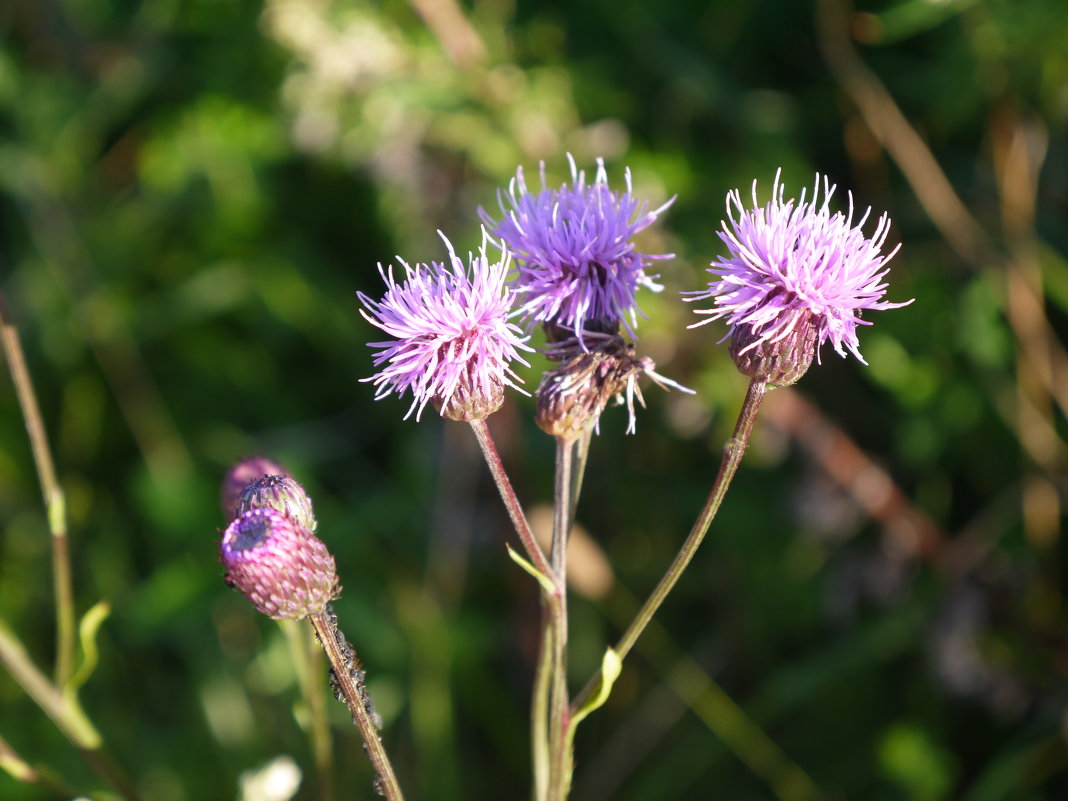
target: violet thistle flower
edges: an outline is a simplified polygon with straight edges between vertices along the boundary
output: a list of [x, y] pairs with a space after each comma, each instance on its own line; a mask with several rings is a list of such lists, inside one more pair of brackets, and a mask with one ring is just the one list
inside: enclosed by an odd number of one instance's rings
[[546, 371], [536, 392], [536, 423], [544, 431], [552, 436], [567, 440], [575, 439], [591, 427], [597, 428], [601, 414], [611, 400], [628, 407], [629, 421], [626, 433], [631, 434], [636, 430], [635, 398], [644, 409], [645, 402], [637, 381], [643, 374], [663, 389], [673, 388], [691, 394], [695, 392], [655, 372], [655, 364], [650, 357], [638, 357], [635, 346], [616, 335], [587, 332], [588, 347], [574, 338], [551, 347], [546, 353], [550, 359], [561, 362], [559, 366]]
[[288, 475], [266, 475], [249, 483], [242, 492], [235, 510], [234, 518], [251, 509], [262, 508], [272, 509], [285, 515], [310, 532], [316, 532], [317, 524], [310, 498], [302, 486]]
[[288, 471], [278, 463], [264, 456], [255, 456], [243, 459], [232, 466], [228, 471], [222, 483], [221, 490], [221, 506], [226, 520], [232, 520], [237, 514], [236, 509], [241, 495], [249, 483], [268, 475], [288, 475]]
[[776, 387], [792, 384], [804, 374], [824, 343], [829, 341], [841, 357], [851, 353], [863, 363], [856, 332], [857, 325], [871, 325], [860, 316], [864, 310], [886, 310], [910, 304], [881, 301], [886, 289], [887, 264], [901, 245], [884, 255], [881, 251], [891, 227], [888, 215], [882, 214], [870, 239], [861, 230], [871, 210], [867, 209], [854, 225], [853, 194], [849, 194], [848, 214], [830, 211], [830, 200], [836, 187], [823, 177], [823, 202], [818, 201], [821, 177], [817, 174], [811, 201], [807, 201], [803, 190], [799, 200], [785, 199], [779, 171], [775, 178], [772, 201], [760, 208], [753, 183], [753, 209], [744, 209], [738, 189], [727, 195], [728, 228], [725, 221], [720, 235], [730, 255], [712, 262], [709, 272], [717, 276], [706, 289], [689, 293], [687, 300], [714, 298], [715, 307], [696, 311], [709, 317], [691, 328], [722, 317], [729, 323], [730, 352], [742, 373]]
[[220, 546], [220, 558], [227, 571], [227, 582], [241, 591], [259, 611], [275, 620], [300, 619], [323, 612], [329, 602], [340, 592], [334, 559], [322, 541], [289, 517], [274, 509], [249, 509], [230, 524], [224, 532]]
[[371, 381], [376, 387], [375, 399], [411, 392], [413, 400], [405, 419], [415, 411], [417, 421], [428, 403], [433, 402], [443, 417], [465, 421], [483, 419], [501, 406], [506, 385], [522, 391], [508, 362], [515, 360], [528, 367], [518, 350], [531, 350], [519, 328], [508, 321], [514, 293], [504, 285], [511, 258], [504, 249], [498, 261], [490, 261], [485, 250], [489, 241], [485, 234], [478, 256], [470, 256], [467, 269], [447, 238], [441, 234], [449, 252], [448, 266], [434, 262], [413, 267], [398, 258], [407, 278], [400, 285], [394, 279], [392, 265], [387, 272], [379, 264], [379, 271], [387, 285], [387, 293], [377, 302], [358, 292], [363, 317], [395, 339], [368, 344], [378, 350], [373, 361], [380, 371], [362, 381]]
[[587, 184], [585, 172], [577, 170], [574, 159], [568, 153], [572, 182], [552, 191], [546, 185], [544, 162], [540, 167], [542, 189], [534, 194], [528, 188], [520, 166], [506, 193], [497, 193], [502, 217], [499, 223], [481, 208], [479, 214], [492, 233], [514, 254], [519, 268], [515, 283], [520, 303], [518, 312], [526, 319], [567, 328], [585, 347], [585, 331], [616, 333], [621, 323], [632, 337], [637, 321], [636, 291], [641, 285], [657, 292], [662, 288], [644, 271], [650, 262], [672, 258], [674, 254], [644, 254], [636, 251], [630, 237], [651, 225], [674, 201], [674, 197], [650, 212], [647, 203], [633, 197], [630, 169], [625, 172], [626, 191], [620, 192], [609, 189], [603, 159], [598, 159], [595, 180]]

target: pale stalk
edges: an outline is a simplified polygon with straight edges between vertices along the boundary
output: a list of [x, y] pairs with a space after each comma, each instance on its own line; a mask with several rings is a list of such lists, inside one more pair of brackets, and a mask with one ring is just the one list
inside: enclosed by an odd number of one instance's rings
[[[643, 605], [614, 648], [620, 660], [624, 659], [693, 558], [721, 504], [745, 452], [761, 403], [769, 388], [763, 381], [751, 380], [732, 435], [725, 446], [722, 462], [705, 504], [684, 543], [655, 589]], [[602, 677], [600, 669], [573, 702], [571, 709], [573, 715], [599, 687]]]
[[568, 642], [567, 617], [566, 559], [568, 534], [572, 508], [570, 498], [572, 487], [571, 467], [574, 441], [570, 439], [556, 438], [553, 529], [550, 557], [559, 600], [560, 612], [552, 621], [552, 683], [549, 728], [550, 758], [550, 780], [549, 801], [563, 801], [567, 796], [571, 780], [572, 764], [569, 733], [571, 716], [567, 683], [567, 646]]
[[66, 526], [65, 496], [58, 482], [43, 422], [17, 330], [11, 321], [4, 297], [0, 292], [0, 340], [13, 381], [29, 438], [45, 506], [51, 538], [54, 596], [56, 611], [56, 655], [54, 679], [57, 686], [64, 687], [72, 674], [75, 637], [75, 619], [69, 549]]
[[359, 729], [368, 756], [377, 775], [375, 787], [389, 801], [403, 801], [403, 795], [377, 729], [364, 703], [359, 687], [350, 672], [338, 642], [338, 631], [325, 611], [309, 616], [324, 651], [332, 667], [337, 683], [355, 723]]
[[551, 683], [552, 645], [552, 613], [547, 601], [542, 601], [542, 628], [532, 692], [531, 711], [531, 741], [533, 774], [535, 791], [534, 796], [535, 801], [547, 801], [550, 778], [550, 756], [548, 736], [548, 721]]
[[136, 787], [103, 749], [102, 738], [81, 708], [73, 694], [65, 694], [51, 682], [35, 665], [16, 636], [0, 620], [0, 661], [19, 685], [54, 723], [97, 775], [115, 788], [120, 795], [130, 801], [137, 801], [140, 797]]
[[302, 695], [308, 711], [310, 736], [318, 780], [320, 801], [332, 801], [335, 796], [333, 785], [331, 735], [327, 716], [325, 699], [321, 685], [322, 654], [315, 647], [306, 629], [295, 621], [281, 620], [279, 625], [288, 643], [296, 665]]

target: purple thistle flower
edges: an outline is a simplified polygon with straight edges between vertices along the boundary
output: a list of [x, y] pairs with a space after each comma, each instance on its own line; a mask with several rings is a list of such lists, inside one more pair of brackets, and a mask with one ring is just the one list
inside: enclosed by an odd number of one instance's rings
[[223, 535], [220, 547], [221, 560], [226, 569], [228, 583], [240, 590], [262, 613], [274, 619], [300, 619], [323, 611], [327, 604], [340, 592], [334, 559], [323, 542], [286, 515], [272, 509], [260, 508], [246, 511], [229, 525]]
[[375, 399], [410, 392], [414, 399], [404, 419], [415, 411], [417, 421], [428, 403], [434, 402], [444, 417], [466, 420], [479, 419], [498, 409], [502, 402], [505, 385], [522, 391], [508, 362], [514, 359], [529, 367], [517, 351], [530, 350], [520, 329], [508, 321], [514, 293], [504, 285], [511, 258], [505, 250], [498, 261], [491, 262], [486, 253], [487, 240], [485, 233], [479, 255], [470, 257], [468, 270], [442, 233], [449, 255], [448, 266], [434, 262], [413, 267], [398, 258], [407, 278], [400, 285], [394, 279], [392, 265], [386, 272], [380, 263], [379, 270], [389, 289], [379, 302], [357, 292], [364, 318], [391, 336], [393, 340], [369, 343], [369, 347], [380, 349], [372, 359], [380, 371], [362, 381], [371, 381], [376, 387]]
[[630, 170], [626, 171], [626, 191], [619, 192], [609, 189], [603, 159], [598, 159], [595, 181], [588, 185], [584, 171], [578, 171], [574, 160], [569, 153], [572, 181], [556, 190], [547, 189], [544, 162], [540, 167], [542, 191], [530, 193], [520, 166], [506, 193], [497, 192], [502, 217], [499, 223], [481, 208], [478, 213], [494, 235], [514, 253], [519, 270], [515, 283], [521, 304], [517, 311], [526, 319], [554, 324], [571, 331], [582, 342], [585, 329], [615, 333], [621, 321], [631, 336], [637, 323], [635, 295], [639, 285], [658, 292], [662, 287], [644, 272], [649, 262], [672, 258], [674, 254], [644, 254], [636, 252], [630, 237], [651, 225], [674, 201], [674, 197], [653, 211], [647, 211], [648, 204], [633, 197]]
[[811, 201], [806, 202], [804, 190], [799, 200], [785, 199], [779, 171], [775, 178], [772, 200], [763, 207], [758, 206], [754, 181], [752, 210], [744, 209], [738, 189], [726, 195], [730, 230], [725, 221], [720, 236], [730, 255], [713, 261], [708, 271], [717, 276], [704, 291], [690, 292], [688, 300], [713, 298], [716, 307], [695, 312], [710, 316], [691, 328], [724, 317], [731, 327], [732, 354], [741, 367], [746, 353], [774, 355], [794, 364], [781, 365], [783, 374], [798, 379], [797, 366], [804, 360], [806, 347], [808, 362], [824, 342], [830, 341], [836, 352], [845, 358], [847, 350], [863, 363], [856, 332], [857, 325], [871, 325], [859, 316], [865, 310], [886, 310], [911, 304], [881, 301], [886, 289], [887, 264], [901, 245], [886, 254], [881, 253], [891, 223], [885, 212], [879, 219], [870, 239], [861, 230], [870, 213], [870, 207], [854, 225], [853, 197], [850, 192], [848, 213], [830, 212], [830, 200], [836, 187], [823, 177], [823, 202], [817, 202], [821, 178], [817, 174]]

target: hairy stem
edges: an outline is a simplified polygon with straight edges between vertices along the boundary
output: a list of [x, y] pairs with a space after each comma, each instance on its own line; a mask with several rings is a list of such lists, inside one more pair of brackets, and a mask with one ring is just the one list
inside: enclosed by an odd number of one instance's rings
[[4, 297], [0, 292], [0, 340], [13, 381], [29, 438], [41, 488], [51, 536], [54, 592], [56, 612], [56, 657], [54, 675], [56, 685], [63, 688], [72, 674], [75, 635], [75, 619], [69, 549], [66, 526], [65, 499], [57, 478], [43, 422], [17, 330], [11, 321]]
[[[693, 558], [721, 504], [745, 452], [762, 401], [768, 390], [767, 384], [753, 379], [750, 383], [732, 435], [725, 446], [721, 464], [705, 504], [685, 541], [666, 572], [614, 647], [620, 660], [624, 659]], [[571, 705], [573, 714], [599, 689], [603, 678], [599, 670]]]
[[488, 467], [493, 477], [510, 518], [524, 548], [533, 565], [545, 576], [552, 577], [552, 570], [541, 548], [537, 543], [518, 498], [508, 477], [485, 420], [479, 419], [470, 422]]
[[375, 789], [391, 801], [403, 801], [403, 796], [393, 769], [380, 738], [377, 726], [372, 716], [372, 709], [362, 681], [362, 673], [355, 662], [355, 656], [337, 628], [336, 618], [328, 606], [328, 610], [309, 616], [321, 645], [331, 665], [337, 691], [353, 716], [353, 720], [359, 729], [368, 755], [376, 774]]

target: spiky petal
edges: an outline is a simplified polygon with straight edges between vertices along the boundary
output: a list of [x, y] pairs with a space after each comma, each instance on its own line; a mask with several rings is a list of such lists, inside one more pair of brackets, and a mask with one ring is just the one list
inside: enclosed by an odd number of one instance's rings
[[388, 288], [386, 293], [378, 302], [358, 292], [364, 318], [391, 336], [392, 340], [368, 343], [378, 351], [372, 361], [381, 370], [362, 381], [371, 381], [376, 388], [375, 400], [394, 394], [412, 393], [413, 401], [404, 419], [415, 412], [417, 421], [428, 403], [434, 402], [444, 416], [470, 420], [485, 416], [500, 406], [505, 385], [519, 390], [518, 377], [509, 365], [513, 359], [527, 366], [518, 351], [531, 350], [518, 326], [508, 322], [513, 297], [505, 282], [511, 259], [505, 250], [495, 262], [489, 259], [485, 235], [479, 255], [470, 256], [467, 268], [443, 235], [449, 256], [447, 265], [434, 262], [413, 267], [397, 258], [405, 273], [405, 281], [396, 283], [392, 266], [386, 271], [379, 264], [379, 271]]
[[226, 569], [228, 582], [242, 592], [259, 611], [275, 620], [300, 619], [323, 611], [340, 590], [333, 556], [318, 538], [289, 517], [275, 510], [260, 508], [246, 511], [228, 526], [223, 535], [220, 547], [221, 560]]
[[[885, 301], [887, 265], [900, 246], [884, 254], [882, 250], [890, 228], [889, 216], [882, 214], [870, 239], [861, 230], [870, 215], [870, 207], [855, 224], [852, 193], [848, 194], [848, 213], [831, 212], [830, 203], [835, 187], [822, 178], [823, 198], [818, 199], [822, 179], [817, 175], [810, 202], [803, 191], [799, 200], [787, 199], [777, 171], [770, 203], [759, 207], [753, 182], [753, 209], [744, 209], [738, 189], [727, 195], [727, 211], [730, 227], [725, 221], [719, 234], [730, 254], [712, 262], [709, 272], [716, 276], [707, 289], [689, 293], [687, 300], [714, 299], [715, 307], [695, 311], [709, 317], [692, 327], [725, 317], [733, 340], [732, 354], [744, 373], [743, 363], [766, 370], [772, 357], [781, 361], [778, 369], [795, 380], [801, 363], [813, 353], [795, 353], [798, 343], [808, 343], [818, 359], [820, 345], [829, 341], [837, 353], [844, 357], [850, 352], [863, 363], [856, 332], [857, 325], [871, 325], [859, 315], [865, 310], [886, 310], [910, 304]], [[743, 359], [752, 351], [761, 351], [761, 359]], [[775, 352], [779, 343], [784, 343], [784, 353]], [[815, 333], [799, 330], [811, 326]]]
[[637, 252], [631, 237], [649, 226], [674, 202], [674, 197], [650, 212], [647, 203], [633, 197], [630, 170], [626, 170], [626, 190], [621, 192], [610, 190], [603, 160], [598, 158], [595, 180], [587, 184], [585, 172], [579, 170], [569, 153], [572, 181], [553, 191], [547, 187], [544, 162], [540, 165], [541, 191], [530, 192], [520, 166], [506, 193], [497, 193], [502, 216], [499, 222], [480, 208], [480, 216], [493, 233], [515, 254], [519, 272], [515, 282], [520, 304], [518, 310], [524, 319], [553, 324], [570, 331], [583, 343], [586, 330], [614, 334], [622, 323], [632, 337], [637, 321], [636, 291], [641, 285], [658, 292], [662, 288], [644, 270], [653, 261], [672, 258], [674, 254], [645, 254]]

